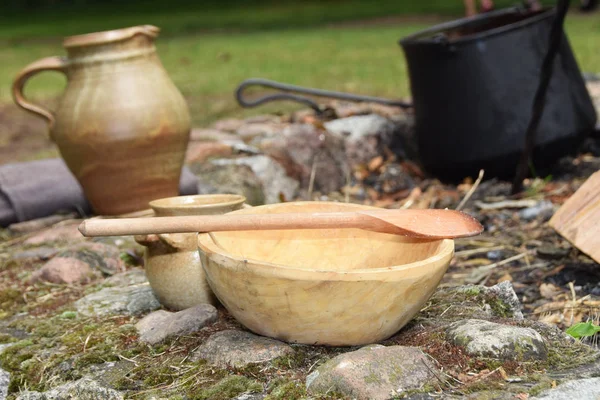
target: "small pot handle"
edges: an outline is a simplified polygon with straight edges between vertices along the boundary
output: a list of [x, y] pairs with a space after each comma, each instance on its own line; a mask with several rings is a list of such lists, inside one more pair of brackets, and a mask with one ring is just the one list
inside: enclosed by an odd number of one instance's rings
[[152, 247], [154, 248], [161, 247], [164, 249], [172, 251], [180, 249], [185, 247], [185, 239], [181, 239], [183, 238], [181, 234], [150, 234], [146, 235], [135, 235], [134, 238], [136, 242], [146, 247]]
[[54, 114], [49, 110], [41, 106], [34, 104], [26, 99], [23, 93], [24, 87], [29, 78], [43, 71], [58, 71], [66, 74], [66, 68], [68, 64], [65, 58], [55, 56], [41, 59], [34, 62], [22, 69], [13, 81], [12, 91], [13, 99], [18, 106], [41, 117], [47, 121], [51, 130], [55, 122]]

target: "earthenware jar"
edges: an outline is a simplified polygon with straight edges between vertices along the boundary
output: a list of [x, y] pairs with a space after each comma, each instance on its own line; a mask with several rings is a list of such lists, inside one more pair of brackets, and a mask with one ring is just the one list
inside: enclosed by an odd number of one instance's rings
[[[94, 211], [99, 214], [116, 215], [144, 209], [151, 200], [177, 195], [184, 154], [189, 140], [190, 122], [188, 107], [183, 97], [170, 79], [157, 56], [154, 41], [160, 31], [157, 27], [146, 25], [68, 37], [63, 42], [69, 56], [43, 58], [25, 67], [14, 80], [12, 91], [14, 100], [20, 107], [48, 121], [50, 137], [57, 145], [64, 160], [81, 185]], [[28, 101], [23, 94], [23, 88], [30, 77], [42, 71], [57, 71], [66, 74], [67, 85], [54, 112]]]
[[[203, 303], [217, 304], [217, 301], [206, 281], [197, 250], [197, 234], [163, 234], [141, 235], [135, 236], [136, 241], [146, 247], [145, 254], [145, 271], [151, 287], [161, 303], [168, 308], [175, 310], [182, 310]], [[153, 201], [149, 204], [156, 216], [214, 215], [222, 214], [242, 208], [246, 197], [235, 195], [223, 195], [197, 195], [168, 198]]]

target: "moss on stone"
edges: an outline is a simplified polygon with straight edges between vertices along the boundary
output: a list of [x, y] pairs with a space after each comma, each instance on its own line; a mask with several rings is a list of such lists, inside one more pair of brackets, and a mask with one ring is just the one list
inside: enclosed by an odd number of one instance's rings
[[542, 379], [534, 386], [528, 391], [528, 394], [533, 397], [539, 395], [542, 391], [553, 388], [553, 380], [547, 377], [545, 377]]
[[304, 365], [309, 357], [307, 352], [304, 346], [296, 346], [292, 348], [295, 351], [291, 354], [279, 357], [272, 361], [272, 365], [277, 368], [288, 369], [286, 368], [293, 369], [298, 368]]
[[0, 344], [1, 344], [11, 343], [16, 341], [18, 340], [11, 335], [6, 333], [4, 333], [0, 332]]
[[5, 318], [13, 314], [21, 305], [26, 304], [21, 291], [13, 287], [11, 287], [0, 290], [0, 310], [3, 310], [6, 315]]
[[288, 381], [283, 379], [279, 381], [277, 385], [270, 384], [268, 389], [269, 393], [264, 400], [299, 400], [307, 397], [307, 395], [305, 387], [303, 383], [295, 381]]
[[214, 385], [206, 389], [202, 390], [197, 394], [190, 397], [194, 400], [227, 400], [235, 397], [243, 393], [257, 393], [262, 392], [263, 386], [258, 382], [241, 375], [232, 375], [223, 379]]

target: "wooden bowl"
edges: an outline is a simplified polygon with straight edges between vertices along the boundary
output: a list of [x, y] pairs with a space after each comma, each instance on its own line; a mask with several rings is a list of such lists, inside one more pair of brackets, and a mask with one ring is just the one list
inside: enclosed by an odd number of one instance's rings
[[[238, 231], [205, 233], [198, 236], [199, 253], [208, 283], [219, 300], [238, 321], [255, 333], [290, 342], [340, 346], [359, 345], [377, 342], [392, 336], [414, 316], [434, 292], [446, 270], [454, 253], [454, 242], [450, 240], [423, 241], [400, 236], [357, 229], [316, 229], [312, 230]], [[236, 211], [229, 214], [348, 211], [374, 208], [355, 204], [324, 202], [293, 202], [267, 205]]]

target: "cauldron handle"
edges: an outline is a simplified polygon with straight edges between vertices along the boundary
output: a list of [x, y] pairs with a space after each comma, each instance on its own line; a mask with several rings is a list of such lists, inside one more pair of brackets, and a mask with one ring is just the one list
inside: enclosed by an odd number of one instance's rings
[[[268, 102], [282, 100], [289, 100], [298, 102], [307, 105], [320, 114], [324, 111], [319, 106], [316, 102], [307, 97], [293, 94], [288, 92], [295, 92], [320, 97], [359, 102], [370, 102], [403, 108], [411, 108], [413, 104], [405, 102], [370, 96], [355, 95], [342, 92], [330, 91], [320, 89], [303, 87], [269, 80], [260, 78], [252, 78], [244, 81], [237, 88], [235, 94], [236, 99], [241, 106], [246, 108], [259, 106]], [[250, 86], [261, 86], [282, 91], [284, 92], [267, 95], [251, 100], [245, 99], [243, 95], [243, 91]]]

